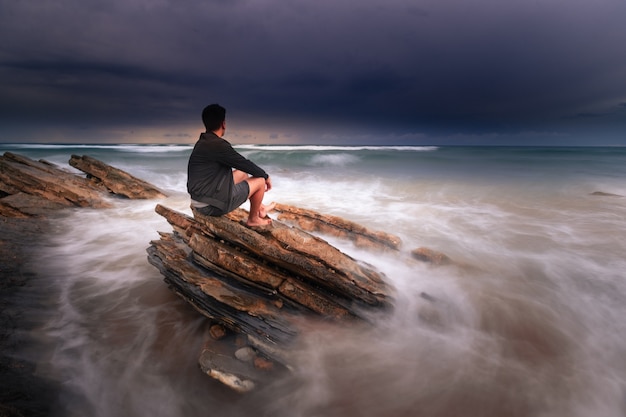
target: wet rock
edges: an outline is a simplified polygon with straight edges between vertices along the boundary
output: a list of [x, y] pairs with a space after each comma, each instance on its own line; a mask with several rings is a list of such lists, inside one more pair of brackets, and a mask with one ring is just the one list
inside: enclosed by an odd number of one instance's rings
[[254, 372], [254, 368], [245, 363], [238, 360], [229, 355], [221, 354], [204, 348], [199, 359], [199, 363], [201, 370], [211, 377], [234, 390], [241, 393], [245, 393], [251, 391], [256, 387], [255, 378], [259, 375]]
[[89, 177], [95, 179], [114, 194], [132, 199], [153, 199], [167, 197], [163, 192], [151, 184], [133, 176], [119, 169], [106, 164], [94, 158], [87, 156], [82, 156], [72, 155], [69, 162], [70, 165], [88, 174]]
[[31, 216], [29, 214], [22, 211], [18, 208], [13, 207], [13, 205], [8, 202], [4, 201], [4, 199], [0, 199], [0, 217], [21, 218], [27, 218]]
[[[37, 161], [6, 151], [0, 158], [0, 215], [7, 217], [22, 217], [41, 216], [51, 211], [72, 207], [106, 208], [111, 206], [109, 198], [111, 192], [127, 198], [161, 198], [163, 194], [155, 191], [155, 187], [120, 170], [88, 157], [72, 157], [77, 166], [90, 170], [88, 178], [71, 172], [44, 160]], [[102, 178], [96, 176], [101, 174]]]
[[246, 343], [232, 346], [233, 351], [229, 356], [215, 347], [205, 347], [201, 366], [206, 373], [237, 390], [241, 389], [241, 381], [259, 382], [254, 373], [247, 374], [227, 358], [254, 363], [252, 367], [263, 370], [288, 369], [292, 367], [289, 349], [302, 331], [303, 320], [323, 320], [348, 325], [352, 322], [371, 318], [372, 314], [386, 314], [393, 298], [393, 290], [386, 282], [384, 275], [371, 266], [346, 255], [321, 238], [275, 219], [270, 227], [254, 228], [245, 226], [246, 210], [238, 209], [224, 216], [211, 217], [195, 212], [193, 218], [158, 204], [155, 210], [172, 224], [173, 233], [160, 233], [160, 239], [152, 242], [148, 250], [148, 261], [159, 269], [172, 290], [192, 305], [202, 314], [240, 336], [245, 336]]
[[236, 351], [235, 352], [235, 357], [239, 360], [245, 362], [252, 362], [256, 355], [254, 350], [250, 347], [246, 346], [241, 348]]
[[[55, 167], [47, 163], [38, 162], [16, 154], [6, 152], [0, 159], [0, 190], [7, 195], [3, 200], [14, 209], [28, 215], [31, 210], [33, 199], [19, 198], [7, 201], [8, 195], [28, 195], [61, 207], [90, 207], [101, 208], [110, 206], [101, 192], [84, 178]], [[20, 204], [24, 202], [24, 211]]]
[[[285, 368], [257, 355], [255, 349], [248, 345], [244, 335], [227, 334], [222, 340], [207, 339], [201, 352], [198, 361], [201, 370], [207, 375], [234, 390], [241, 393], [246, 393], [286, 372]], [[245, 344], [240, 346], [240, 342]]]
[[213, 324], [210, 328], [209, 332], [211, 337], [216, 340], [219, 340], [225, 337], [226, 333], [226, 331], [223, 326], [222, 326], [218, 324]]
[[40, 196], [19, 192], [0, 199], [0, 204], [15, 211], [13, 216], [7, 212], [7, 217], [18, 217], [41, 216], [46, 214], [51, 211], [62, 209], [68, 207], [65, 204], [58, 202], [48, 200]]
[[415, 248], [411, 253], [412, 257], [417, 260], [430, 263], [434, 265], [449, 265], [452, 261], [448, 256], [444, 254], [425, 247]]
[[393, 234], [380, 231], [371, 230], [357, 223], [342, 218], [337, 216], [327, 215], [311, 210], [283, 204], [276, 204], [275, 210], [280, 213], [278, 217], [279, 220], [295, 224], [303, 230], [311, 232], [320, 232], [329, 235], [344, 238], [353, 241], [356, 246], [370, 249], [389, 250], [387, 249], [398, 250], [401, 245], [401, 239]]
[[253, 362], [256, 369], [259, 369], [265, 371], [270, 371], [274, 369], [274, 363], [264, 358], [260, 357], [255, 357]]

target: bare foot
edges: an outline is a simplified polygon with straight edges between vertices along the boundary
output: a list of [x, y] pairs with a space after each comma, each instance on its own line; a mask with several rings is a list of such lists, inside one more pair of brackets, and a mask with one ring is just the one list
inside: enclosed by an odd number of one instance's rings
[[252, 227], [270, 225], [272, 222], [272, 220], [268, 218], [260, 218], [252, 220], [249, 218], [245, 225]]
[[261, 218], [265, 218], [269, 212], [273, 210], [275, 207], [276, 203], [274, 202], [273, 202], [268, 205], [264, 205], [262, 204], [259, 210], [259, 217]]

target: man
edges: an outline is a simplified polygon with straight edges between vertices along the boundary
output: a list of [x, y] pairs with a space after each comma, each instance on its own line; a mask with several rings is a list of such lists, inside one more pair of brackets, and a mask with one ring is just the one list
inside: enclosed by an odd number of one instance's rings
[[192, 200], [191, 205], [197, 209], [200, 213], [211, 216], [219, 216], [234, 210], [248, 199], [250, 200], [250, 209], [247, 221], [247, 226], [263, 226], [271, 223], [271, 219], [267, 218], [267, 212], [274, 208], [274, 204], [267, 206], [262, 204], [265, 192], [273, 188], [269, 175], [261, 168], [235, 151], [229, 142], [222, 138], [226, 129], [225, 115], [227, 110], [218, 104], [211, 104], [204, 108], [201, 116], [207, 131], [200, 135], [189, 158], [187, 188]]

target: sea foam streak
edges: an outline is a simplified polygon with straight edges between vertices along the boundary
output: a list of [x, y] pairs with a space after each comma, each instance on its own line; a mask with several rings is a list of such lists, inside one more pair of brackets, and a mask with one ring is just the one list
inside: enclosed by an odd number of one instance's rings
[[234, 146], [238, 149], [258, 150], [277, 151], [348, 151], [360, 151], [364, 150], [375, 151], [393, 150], [400, 151], [413, 151], [417, 152], [432, 151], [439, 149], [435, 146], [342, 146], [320, 145], [252, 145], [240, 144]]
[[100, 150], [104, 149], [113, 150], [124, 152], [165, 152], [186, 151], [191, 149], [193, 145], [177, 144], [92, 144], [8, 144], [4, 146], [20, 149], [52, 150], [73, 149], [89, 149]]

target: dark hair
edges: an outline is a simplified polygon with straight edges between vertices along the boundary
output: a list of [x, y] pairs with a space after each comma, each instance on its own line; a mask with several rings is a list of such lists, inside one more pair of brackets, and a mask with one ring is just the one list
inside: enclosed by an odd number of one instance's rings
[[216, 130], [220, 128], [225, 119], [226, 109], [218, 104], [210, 104], [203, 109], [202, 115], [202, 119], [208, 133]]

